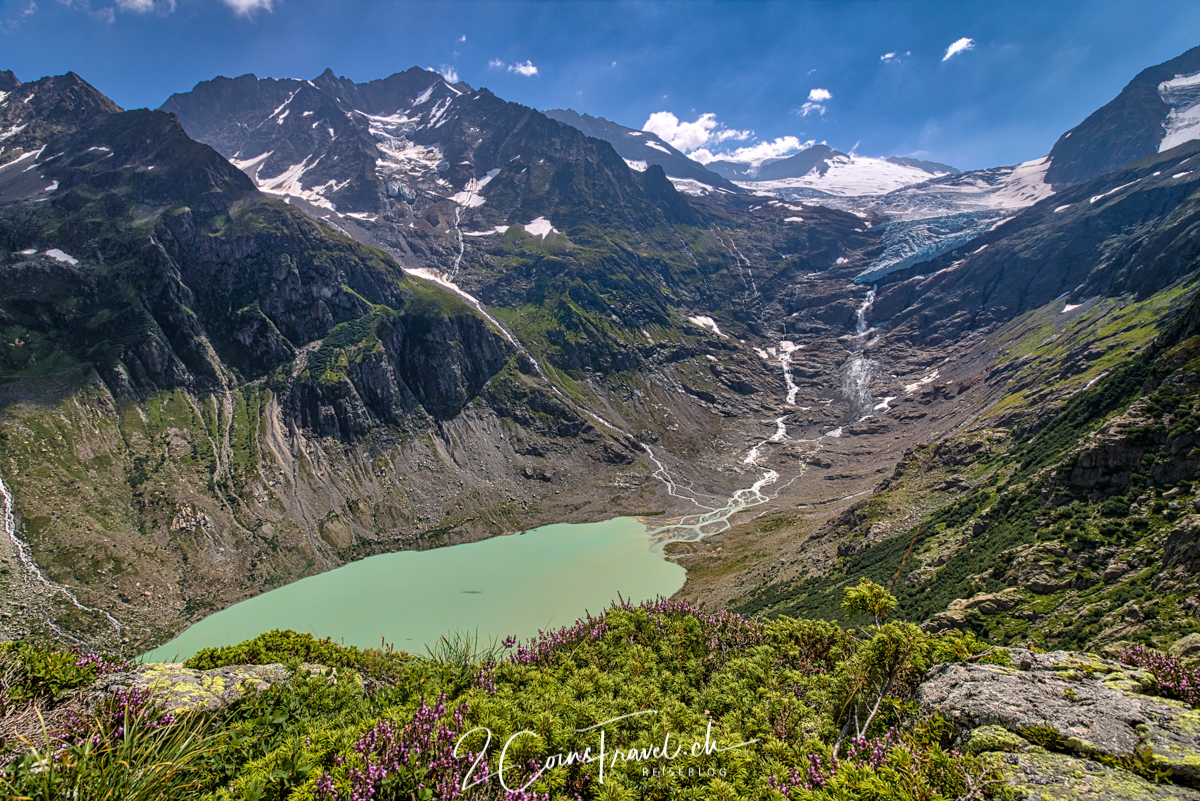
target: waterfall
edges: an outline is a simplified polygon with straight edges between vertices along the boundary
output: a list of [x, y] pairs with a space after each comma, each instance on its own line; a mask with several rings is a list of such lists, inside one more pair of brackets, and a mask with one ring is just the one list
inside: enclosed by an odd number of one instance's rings
[[866, 342], [870, 329], [867, 315], [876, 298], [876, 287], [872, 286], [856, 311], [855, 337], [853, 347], [855, 355], [849, 364], [846, 374], [843, 379], [843, 392], [856, 408], [857, 412], [866, 416], [873, 415], [875, 403], [869, 389], [879, 363], [865, 356]]
[[794, 406], [799, 389], [793, 380], [790, 367], [791, 360], [793, 353], [799, 349], [794, 343], [788, 340], [784, 340], [779, 343], [778, 352], [778, 359], [782, 369], [787, 390], [786, 403]]
[[858, 308], [856, 316], [856, 338], [860, 339], [864, 338], [869, 329], [866, 316], [868, 311], [875, 301], [876, 295], [876, 288], [874, 285], [867, 294], [863, 302]]
[[[94, 609], [81, 603], [76, 596], [66, 588], [47, 579], [34, 561], [28, 545], [17, 536], [13, 495], [0, 476], [0, 494], [4, 502], [3, 523], [5, 531], [16, 550], [18, 559], [24, 568], [41, 584], [47, 588], [62, 593], [77, 609], [103, 615], [117, 632], [121, 630], [121, 624], [105, 610]], [[59, 630], [48, 620], [48, 625], [56, 631]]]

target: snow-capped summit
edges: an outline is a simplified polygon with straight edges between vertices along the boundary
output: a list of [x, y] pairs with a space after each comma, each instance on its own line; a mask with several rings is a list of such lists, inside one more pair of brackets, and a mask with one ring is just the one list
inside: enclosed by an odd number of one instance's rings
[[955, 174], [959, 171], [947, 165], [907, 158], [866, 158], [840, 152], [822, 144], [815, 144], [790, 157], [766, 160], [760, 164], [718, 160], [706, 165], [712, 170], [751, 191], [773, 193], [777, 190], [808, 190], [815, 194], [837, 196], [882, 194], [939, 176]]
[[[947, 167], [939, 171], [909, 165], [897, 160], [853, 156], [830, 151], [835, 155], [818, 160], [810, 170], [798, 176], [788, 176], [786, 172], [774, 168], [783, 162], [764, 164], [756, 179], [740, 181], [740, 185], [757, 192], [770, 192], [781, 189], [808, 190], [812, 193], [839, 196], [881, 195], [940, 176], [956, 174], [957, 170]], [[770, 177], [780, 173], [787, 177]]]

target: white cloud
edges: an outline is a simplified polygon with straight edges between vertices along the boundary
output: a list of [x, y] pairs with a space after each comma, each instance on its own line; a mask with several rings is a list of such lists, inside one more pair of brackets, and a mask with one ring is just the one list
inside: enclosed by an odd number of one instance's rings
[[769, 142], [761, 142], [729, 152], [714, 153], [706, 149], [702, 149], [689, 154], [689, 157], [703, 164], [718, 160], [727, 160], [742, 163], [749, 163], [756, 169], [767, 159], [783, 157], [814, 145], [813, 139], [802, 143], [796, 136], [784, 136]]
[[821, 88], [813, 88], [808, 95], [807, 101], [803, 104], [799, 110], [800, 115], [806, 117], [811, 113], [818, 113], [823, 116], [827, 110], [823, 103], [831, 99], [833, 95], [827, 89]]
[[897, 54], [894, 52], [888, 52], [890, 53], [883, 54], [880, 58], [881, 61], [886, 62], [895, 61], [897, 58]]
[[465, 42], [467, 38], [465, 34], [461, 34], [458, 40], [459, 44]]
[[125, 12], [144, 13], [156, 11], [163, 15], [170, 14], [175, 10], [177, 0], [115, 0], [117, 8]]
[[942, 61], [946, 61], [960, 53], [974, 48], [975, 44], [974, 39], [963, 37], [951, 44], [947, 49]]
[[[731, 141], [745, 141], [755, 136], [753, 131], [726, 128], [713, 113], [702, 114], [694, 121], [681, 121], [672, 112], [662, 111], [651, 114], [642, 129], [656, 134], [666, 142], [700, 163], [706, 164], [719, 159], [751, 164], [756, 170], [764, 160], [785, 156], [812, 145], [814, 141], [801, 142], [796, 136], [783, 136], [771, 141], [758, 142], [729, 151], [713, 150], [714, 146]], [[833, 95], [822, 89], [826, 100]]]
[[234, 11], [236, 15], [250, 17], [255, 13], [259, 11], [264, 11], [271, 12], [273, 9], [273, 4], [274, 0], [222, 0], [222, 2]]
[[444, 64], [437, 71], [450, 83], [457, 83], [459, 80], [459, 75], [456, 70], [452, 65]]
[[539, 69], [528, 60], [511, 64], [507, 64], [503, 61], [499, 59], [493, 59], [489, 61], [488, 67], [494, 69], [505, 69], [509, 72], [515, 73], [527, 77], [531, 77], [539, 74]]
[[706, 146], [730, 140], [744, 140], [753, 136], [753, 131], [729, 129], [720, 124], [713, 113], [702, 114], [693, 122], [680, 121], [672, 112], [662, 111], [651, 114], [642, 129], [654, 133], [669, 144], [686, 153]]
[[27, 17], [33, 15], [37, 10], [37, 5], [35, 1], [31, 0], [26, 7], [21, 13], [21, 17]]

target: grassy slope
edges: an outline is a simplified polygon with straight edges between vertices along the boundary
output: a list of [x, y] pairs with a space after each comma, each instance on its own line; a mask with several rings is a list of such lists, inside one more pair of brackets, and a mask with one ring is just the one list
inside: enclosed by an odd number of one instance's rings
[[[1200, 626], [1176, 615], [1196, 589], [1196, 580], [1187, 574], [1167, 583], [1157, 580], [1164, 540], [1196, 495], [1189, 452], [1198, 386], [1194, 381], [1200, 339], [1162, 331], [1194, 289], [1180, 284], [1139, 303], [1130, 299], [1101, 301], [1064, 325], [1057, 306], [1031, 313], [992, 336], [991, 346], [1002, 352], [991, 378], [1008, 386], [970, 428], [942, 442], [914, 448], [876, 495], [832, 524], [853, 546], [828, 573], [759, 588], [735, 608], [743, 612], [840, 618], [841, 589], [865, 576], [895, 588], [903, 618], [919, 623], [945, 610], [956, 600], [1013, 588], [999, 604], [983, 605], [944, 619], [999, 641], [1083, 647], [1125, 638], [1166, 644]], [[1104, 442], [1135, 463], [1117, 467], [1099, 483], [1082, 486], [1070, 483], [1082, 451], [1098, 447]], [[901, 521], [885, 539], [872, 542], [867, 529], [881, 520]]]

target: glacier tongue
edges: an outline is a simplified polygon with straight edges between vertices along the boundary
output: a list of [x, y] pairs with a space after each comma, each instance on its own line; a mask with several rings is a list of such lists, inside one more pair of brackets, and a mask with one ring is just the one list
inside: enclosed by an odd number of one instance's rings
[[[882, 193], [851, 195], [846, 190], [847, 185], [821, 183], [836, 174], [832, 169], [824, 176], [744, 184], [761, 194], [838, 209], [881, 223], [884, 251], [853, 279], [859, 284], [871, 284], [886, 275], [929, 260], [960, 247], [991, 230], [1017, 212], [1053, 194], [1053, 188], [1044, 181], [1050, 159], [1046, 157], [1011, 166], [944, 175]], [[860, 170], [877, 160], [857, 159]], [[887, 164], [888, 169], [911, 169]]]
[[1003, 221], [1008, 215], [999, 210], [966, 212], [916, 220], [898, 220], [881, 225], [884, 252], [871, 263], [868, 268], [854, 278], [855, 282], [862, 284], [873, 283], [883, 276], [934, 258], [961, 246]]

